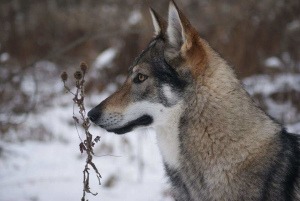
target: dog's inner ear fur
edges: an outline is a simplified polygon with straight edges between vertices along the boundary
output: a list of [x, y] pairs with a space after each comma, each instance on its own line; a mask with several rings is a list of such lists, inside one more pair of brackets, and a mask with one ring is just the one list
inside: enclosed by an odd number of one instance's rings
[[175, 3], [172, 0], [169, 5], [168, 25], [167, 30], [167, 36], [169, 44], [172, 48], [174, 48], [179, 51], [182, 50], [182, 51], [186, 51], [190, 49], [192, 46], [194, 38], [195, 40], [195, 35], [197, 35], [195, 29], [191, 26], [189, 21], [177, 7]]
[[160, 35], [164, 35], [166, 31], [167, 27], [167, 23], [158, 13], [151, 8], [150, 7], [150, 11], [154, 27], [155, 31], [155, 36]]

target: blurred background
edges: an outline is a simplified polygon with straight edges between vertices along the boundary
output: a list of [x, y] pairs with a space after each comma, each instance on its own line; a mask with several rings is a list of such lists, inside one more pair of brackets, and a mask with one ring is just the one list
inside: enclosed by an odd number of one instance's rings
[[[119, 87], [125, 79], [127, 70], [133, 60], [149, 42], [153, 35], [153, 27], [149, 10], [150, 5], [167, 20], [168, 1], [162, 0], [63, 0], [1, 0], [0, 5], [0, 201], [25, 201], [80, 200], [82, 193], [82, 173], [85, 163], [85, 155], [80, 154], [78, 145], [80, 141], [77, 135], [72, 116], [73, 109], [72, 96], [66, 93], [58, 75], [65, 69], [71, 76], [79, 66], [80, 61], [86, 61], [90, 67], [86, 85], [86, 109], [91, 109]], [[181, 1], [177, 0], [176, 3], [204, 39], [217, 51], [235, 68], [238, 76], [257, 104], [278, 121], [284, 124], [290, 132], [300, 133], [300, 0], [264, 0], [260, 1], [248, 0], [233, 1], [229, 0], [189, 0]], [[93, 126], [91, 126], [92, 135], [101, 135], [101, 141], [95, 146], [95, 152], [100, 157], [95, 157], [94, 161], [102, 175], [102, 185], [98, 187], [96, 177], [91, 175], [91, 190], [99, 193], [96, 197], [88, 196], [89, 200], [172, 200], [169, 195], [168, 184], [163, 171], [162, 162], [156, 144], [155, 134], [153, 130], [137, 131], [124, 136], [116, 136]], [[67, 82], [70, 87], [75, 86], [71, 80]], [[83, 130], [78, 130], [83, 137]]]

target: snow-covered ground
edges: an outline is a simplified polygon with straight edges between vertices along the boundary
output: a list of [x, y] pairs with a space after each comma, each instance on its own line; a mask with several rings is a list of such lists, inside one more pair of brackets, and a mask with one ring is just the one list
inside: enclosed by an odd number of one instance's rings
[[[2, 150], [2, 158], [0, 158], [0, 201], [53, 201], [80, 200], [82, 195], [82, 183], [83, 177], [82, 173], [85, 163], [85, 155], [81, 155], [79, 151], [79, 146], [80, 141], [71, 118], [72, 114], [71, 95], [64, 95], [63, 97], [57, 98], [54, 102], [55, 107], [46, 110], [38, 114], [31, 114], [26, 123], [26, 127], [33, 127], [41, 125], [52, 132], [52, 140], [47, 142], [27, 141], [20, 143], [1, 142], [0, 146]], [[95, 147], [95, 154], [101, 157], [94, 157], [94, 161], [102, 176], [100, 187], [97, 183], [97, 179], [92, 170], [90, 179], [91, 183], [91, 192], [98, 192], [97, 196], [88, 195], [89, 201], [98, 200], [112, 201], [119, 200], [129, 201], [140, 200], [172, 200], [168, 195], [168, 185], [164, 175], [162, 162], [156, 145], [155, 134], [153, 130], [142, 130], [133, 132], [125, 136], [118, 136], [108, 133], [97, 127], [92, 126], [91, 131], [93, 135], [101, 135], [101, 140]], [[96, 102], [100, 102], [108, 94], [92, 97]], [[101, 156], [101, 155], [111, 154], [108, 156]]]
[[[32, 200], [51, 201], [80, 200], [82, 193], [82, 172], [84, 165], [84, 156], [80, 157], [77, 144], [74, 140], [74, 143], [58, 142], [41, 143], [39, 142], [27, 142], [17, 146], [10, 144], [0, 144], [6, 148], [5, 160], [1, 160], [0, 201], [28, 201]], [[167, 186], [163, 174], [161, 162], [155, 146], [147, 146], [152, 144], [142, 142], [144, 151], [145, 163], [142, 178], [139, 178], [139, 166], [138, 162], [135, 158], [139, 154], [122, 152], [116, 153], [119, 157], [107, 156], [105, 157], [93, 158], [103, 178], [101, 187], [97, 185], [97, 180], [94, 174], [91, 174], [91, 190], [98, 193], [97, 197], [92, 196], [88, 196], [89, 200], [103, 200], [107, 201], [112, 200], [126, 200], [130, 201], [135, 200], [167, 200]], [[147, 137], [142, 141], [149, 140], [155, 144], [151, 137]], [[119, 140], [114, 139], [116, 144]], [[71, 135], [76, 133], [68, 133]], [[107, 180], [111, 180], [110, 184]]]

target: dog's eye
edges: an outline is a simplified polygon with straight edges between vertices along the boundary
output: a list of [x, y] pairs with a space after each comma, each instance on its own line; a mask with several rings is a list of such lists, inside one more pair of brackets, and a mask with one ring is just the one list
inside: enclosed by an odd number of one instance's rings
[[138, 77], [139, 81], [142, 82], [144, 81], [146, 77], [144, 76], [146, 75], [139, 74]]
[[141, 83], [145, 81], [145, 80], [149, 77], [140, 73], [133, 79], [134, 83]]

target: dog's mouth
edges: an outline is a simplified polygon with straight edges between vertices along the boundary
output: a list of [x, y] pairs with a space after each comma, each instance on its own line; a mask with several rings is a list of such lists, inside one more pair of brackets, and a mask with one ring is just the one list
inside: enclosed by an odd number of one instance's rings
[[146, 126], [150, 125], [153, 121], [153, 118], [151, 116], [147, 115], [143, 115], [135, 120], [129, 122], [123, 126], [119, 128], [109, 129], [106, 130], [109, 132], [113, 132], [117, 134], [123, 134], [127, 133], [131, 131], [135, 128], [139, 126]]

